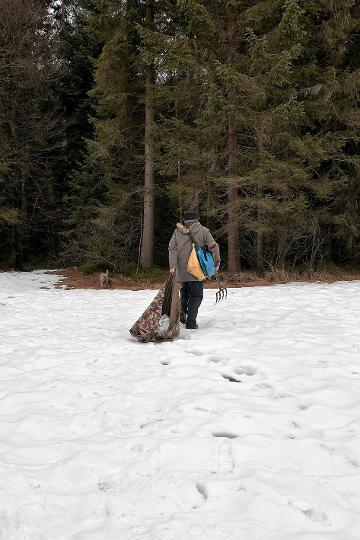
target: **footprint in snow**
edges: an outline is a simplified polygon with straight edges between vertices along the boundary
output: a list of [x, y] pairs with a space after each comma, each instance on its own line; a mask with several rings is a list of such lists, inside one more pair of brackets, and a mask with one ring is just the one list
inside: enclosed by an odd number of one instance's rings
[[235, 373], [239, 374], [240, 375], [254, 376], [257, 372], [257, 369], [253, 367], [244, 365], [234, 369]]
[[273, 390], [274, 388], [271, 384], [266, 382], [263, 382], [258, 384], [254, 387], [257, 388], [263, 389], [262, 388], [266, 389]]
[[193, 349], [188, 349], [188, 351], [187, 352], [196, 356], [201, 356], [205, 354], [204, 351], [198, 348], [191, 348]]
[[327, 520], [328, 518], [326, 514], [324, 512], [311, 508], [312, 509], [302, 510], [303, 514], [312, 521], [317, 522], [323, 522]]
[[205, 501], [208, 499], [208, 492], [205, 486], [199, 483], [197, 483], [196, 486], [197, 491], [198, 491]]
[[212, 435], [214, 437], [224, 438], [233, 439], [238, 438], [238, 435], [230, 432], [224, 431], [221, 431], [217, 432], [213, 432]]
[[310, 403], [299, 403], [298, 407], [300, 411], [305, 411], [309, 409], [311, 405]]
[[217, 461], [217, 471], [225, 473], [233, 473], [235, 465], [234, 457], [232, 452], [231, 443], [229, 439], [225, 438], [221, 443], [218, 450]]
[[216, 412], [212, 410], [204, 408], [205, 407], [198, 406], [193, 408], [195, 411], [199, 411], [205, 413], [209, 415], [216, 415]]
[[208, 362], [211, 362], [218, 363], [224, 360], [224, 359], [225, 358], [220, 355], [212, 355], [208, 357]]
[[360, 463], [357, 459], [347, 456], [346, 457], [346, 461], [352, 466], [357, 469], [359, 469], [360, 467]]
[[104, 492], [115, 489], [115, 486], [113, 482], [108, 480], [99, 480], [98, 483], [98, 488], [99, 490]]

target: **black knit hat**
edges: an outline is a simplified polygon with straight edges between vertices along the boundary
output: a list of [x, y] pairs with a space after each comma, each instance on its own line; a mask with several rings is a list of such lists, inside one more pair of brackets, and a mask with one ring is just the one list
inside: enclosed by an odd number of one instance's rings
[[197, 220], [199, 220], [199, 215], [197, 211], [189, 210], [191, 211], [186, 211], [183, 213], [183, 217], [184, 221]]

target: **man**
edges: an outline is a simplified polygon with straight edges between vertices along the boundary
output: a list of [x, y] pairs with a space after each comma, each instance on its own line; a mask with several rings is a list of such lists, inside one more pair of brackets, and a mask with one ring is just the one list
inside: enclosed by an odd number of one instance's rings
[[196, 320], [199, 308], [203, 298], [203, 282], [198, 280], [187, 271], [187, 264], [192, 248], [193, 241], [202, 247], [207, 246], [212, 252], [214, 256], [216, 272], [219, 270], [220, 260], [219, 248], [213, 237], [208, 229], [200, 224], [199, 219], [199, 214], [195, 211], [186, 211], [183, 215], [182, 223], [178, 223], [169, 244], [169, 264], [171, 273], [176, 273], [177, 281], [182, 283], [181, 292], [181, 311], [180, 322], [186, 325], [186, 329], [197, 329], [198, 327]]

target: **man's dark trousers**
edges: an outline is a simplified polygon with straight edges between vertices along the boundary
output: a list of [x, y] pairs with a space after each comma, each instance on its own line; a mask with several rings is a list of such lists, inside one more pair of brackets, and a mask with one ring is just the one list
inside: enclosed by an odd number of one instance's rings
[[188, 323], [196, 323], [198, 311], [203, 299], [203, 293], [204, 285], [203, 281], [190, 281], [182, 283], [181, 292], [181, 308], [182, 312], [186, 314]]

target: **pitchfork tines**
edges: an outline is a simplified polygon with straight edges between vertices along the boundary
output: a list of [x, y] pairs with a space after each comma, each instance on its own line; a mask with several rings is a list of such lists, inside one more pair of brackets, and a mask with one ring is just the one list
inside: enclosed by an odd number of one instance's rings
[[227, 298], [227, 288], [223, 287], [220, 281], [220, 279], [217, 275], [218, 290], [216, 293], [216, 304], [221, 301]]

